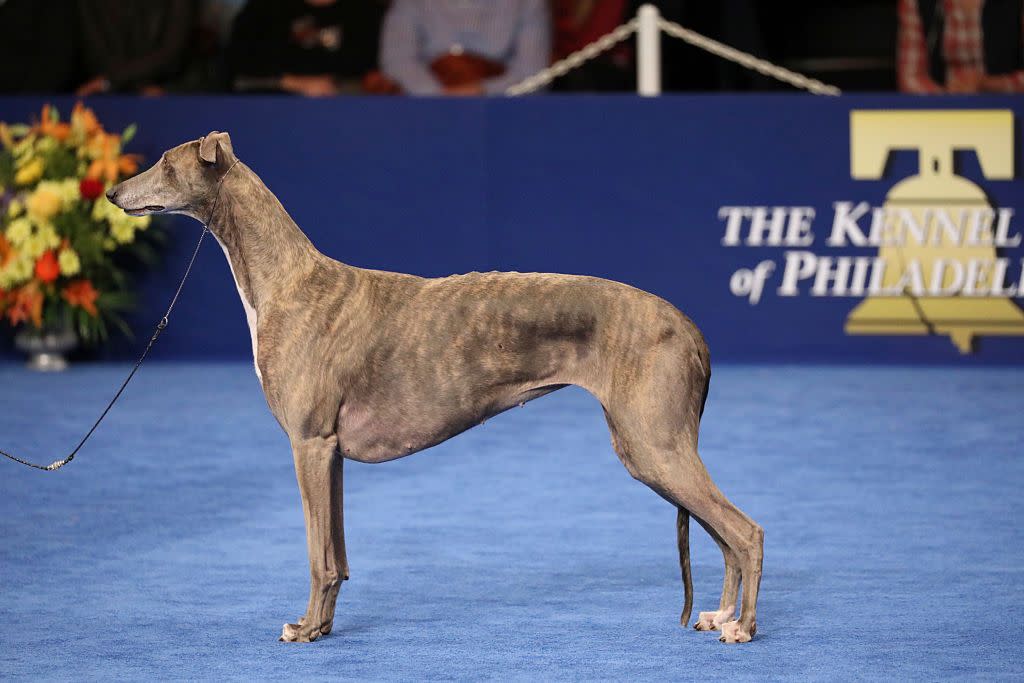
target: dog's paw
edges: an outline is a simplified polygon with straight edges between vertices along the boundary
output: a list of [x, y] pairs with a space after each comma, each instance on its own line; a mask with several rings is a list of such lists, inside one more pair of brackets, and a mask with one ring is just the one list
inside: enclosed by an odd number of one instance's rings
[[723, 624], [732, 619], [735, 610], [735, 606], [730, 606], [722, 610], [705, 612], [700, 612], [698, 619], [694, 626], [695, 629], [701, 631], [712, 631], [719, 630]]
[[291, 624], [293, 623], [284, 624], [282, 630], [279, 640], [282, 642], [302, 642], [306, 643], [315, 641], [322, 635], [330, 632], [331, 625], [326, 625], [326, 631], [321, 627], [306, 626], [305, 619], [300, 619], [299, 623]]
[[739, 621], [730, 621], [721, 625], [721, 635], [719, 640], [724, 643], [746, 643], [751, 641], [752, 637], [756, 631], [756, 624], [752, 625], [749, 631], [743, 629]]

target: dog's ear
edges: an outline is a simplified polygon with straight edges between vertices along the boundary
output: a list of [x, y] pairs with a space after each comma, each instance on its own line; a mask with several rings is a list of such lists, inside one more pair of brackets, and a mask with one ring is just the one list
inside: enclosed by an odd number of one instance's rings
[[215, 164], [219, 161], [223, 161], [225, 157], [233, 153], [233, 149], [229, 134], [225, 132], [213, 131], [200, 140], [199, 153], [199, 157], [204, 163]]

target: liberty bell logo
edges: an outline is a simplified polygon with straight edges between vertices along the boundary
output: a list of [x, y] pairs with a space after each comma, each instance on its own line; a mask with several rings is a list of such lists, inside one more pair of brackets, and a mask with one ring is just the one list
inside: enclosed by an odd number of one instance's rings
[[1010, 297], [1021, 294], [1005, 284], [1009, 259], [999, 259], [996, 248], [1019, 246], [1021, 239], [1011, 228], [1012, 208], [994, 209], [981, 188], [953, 171], [954, 150], [975, 150], [985, 179], [1010, 180], [1013, 176], [1013, 115], [1009, 110], [965, 110], [957, 111], [855, 111], [851, 113], [851, 174], [854, 179], [881, 179], [891, 150], [915, 148], [919, 155], [919, 173], [891, 187], [884, 206], [873, 210], [870, 245], [878, 247], [875, 280], [870, 295], [850, 312], [844, 328], [849, 335], [947, 335], [961, 353], [971, 353], [976, 337], [990, 335], [1024, 335], [1024, 313]]

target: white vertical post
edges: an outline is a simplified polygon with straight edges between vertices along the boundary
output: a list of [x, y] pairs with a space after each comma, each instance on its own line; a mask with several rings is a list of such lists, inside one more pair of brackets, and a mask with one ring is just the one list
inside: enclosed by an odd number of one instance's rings
[[642, 96], [657, 96], [661, 94], [661, 41], [660, 16], [658, 8], [654, 4], [646, 3], [639, 8], [638, 15], [637, 46], [637, 86], [638, 94]]

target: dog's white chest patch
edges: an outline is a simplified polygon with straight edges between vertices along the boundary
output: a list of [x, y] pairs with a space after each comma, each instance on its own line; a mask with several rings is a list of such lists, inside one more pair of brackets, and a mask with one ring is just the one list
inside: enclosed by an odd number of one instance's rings
[[218, 243], [224, 252], [244, 309], [248, 326], [250, 332], [255, 373], [262, 386], [262, 375], [258, 363], [257, 313], [246, 297], [244, 292], [241, 287], [233, 267], [230, 255], [222, 242], [217, 238]]

